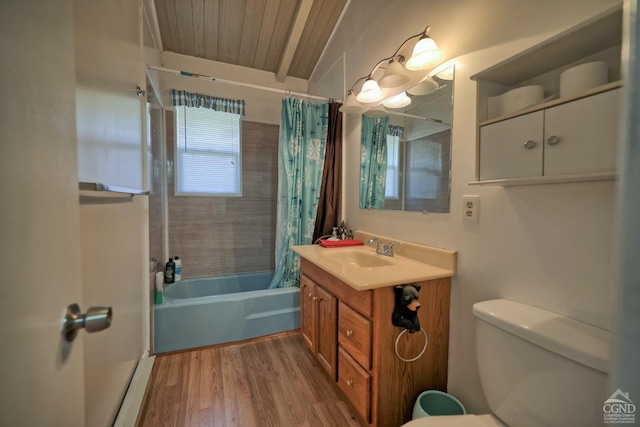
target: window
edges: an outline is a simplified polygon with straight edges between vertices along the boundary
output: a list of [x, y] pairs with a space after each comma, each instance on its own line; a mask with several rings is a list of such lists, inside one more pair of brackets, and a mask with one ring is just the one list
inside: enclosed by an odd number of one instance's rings
[[176, 195], [187, 195], [241, 196], [240, 116], [236, 114], [216, 111], [212, 109], [182, 106], [176, 106], [177, 137], [175, 166], [176, 172]]
[[429, 212], [449, 212], [449, 200], [451, 153], [451, 130], [449, 129], [407, 142], [406, 179], [406, 204], [407, 210], [425, 210]]
[[400, 135], [393, 135], [389, 134], [387, 137], [387, 166], [385, 192], [385, 199], [399, 199], [399, 186], [400, 182], [399, 173], [399, 159], [400, 139]]
[[147, 171], [147, 190], [153, 195], [153, 167], [154, 161], [152, 149], [151, 122], [151, 104], [147, 100], [146, 107], [146, 139]]

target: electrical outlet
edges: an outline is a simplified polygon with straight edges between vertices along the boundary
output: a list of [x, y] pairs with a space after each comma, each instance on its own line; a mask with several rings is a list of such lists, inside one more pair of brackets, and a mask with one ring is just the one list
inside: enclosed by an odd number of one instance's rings
[[466, 222], [477, 223], [479, 219], [479, 209], [480, 195], [463, 195], [463, 221]]

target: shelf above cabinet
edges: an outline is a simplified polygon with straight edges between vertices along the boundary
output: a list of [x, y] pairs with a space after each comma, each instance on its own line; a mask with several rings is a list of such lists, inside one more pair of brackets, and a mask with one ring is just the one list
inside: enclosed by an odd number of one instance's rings
[[619, 80], [580, 93], [572, 96], [571, 97], [557, 98], [553, 100], [528, 107], [524, 109], [513, 112], [509, 114], [482, 121], [478, 123], [479, 128], [490, 124], [509, 119], [533, 112], [550, 108], [555, 106], [574, 101], [587, 97], [618, 88], [623, 86], [623, 82]]

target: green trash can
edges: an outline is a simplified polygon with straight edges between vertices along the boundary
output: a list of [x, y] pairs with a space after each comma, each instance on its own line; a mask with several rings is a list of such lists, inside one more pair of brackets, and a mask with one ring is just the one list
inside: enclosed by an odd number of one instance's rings
[[412, 420], [429, 416], [450, 415], [462, 415], [466, 414], [466, 410], [460, 401], [451, 395], [437, 390], [428, 390], [420, 394], [416, 400], [413, 411]]

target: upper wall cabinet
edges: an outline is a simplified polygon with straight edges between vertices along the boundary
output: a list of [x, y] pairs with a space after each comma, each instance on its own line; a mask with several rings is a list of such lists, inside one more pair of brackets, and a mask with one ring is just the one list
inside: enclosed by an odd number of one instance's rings
[[476, 181], [469, 184], [490, 185], [518, 185], [615, 179], [618, 141], [618, 126], [622, 87], [620, 68], [622, 36], [622, 8], [616, 7], [479, 73], [471, 77], [477, 84], [477, 148]]
[[143, 111], [145, 99], [137, 95], [136, 87], [145, 88], [140, 31], [140, 9], [138, 1], [122, 0], [91, 2], [78, 1], [74, 3], [76, 64], [76, 105], [78, 149], [78, 164], [80, 181], [138, 190], [143, 190], [143, 156], [145, 152], [143, 142]]

